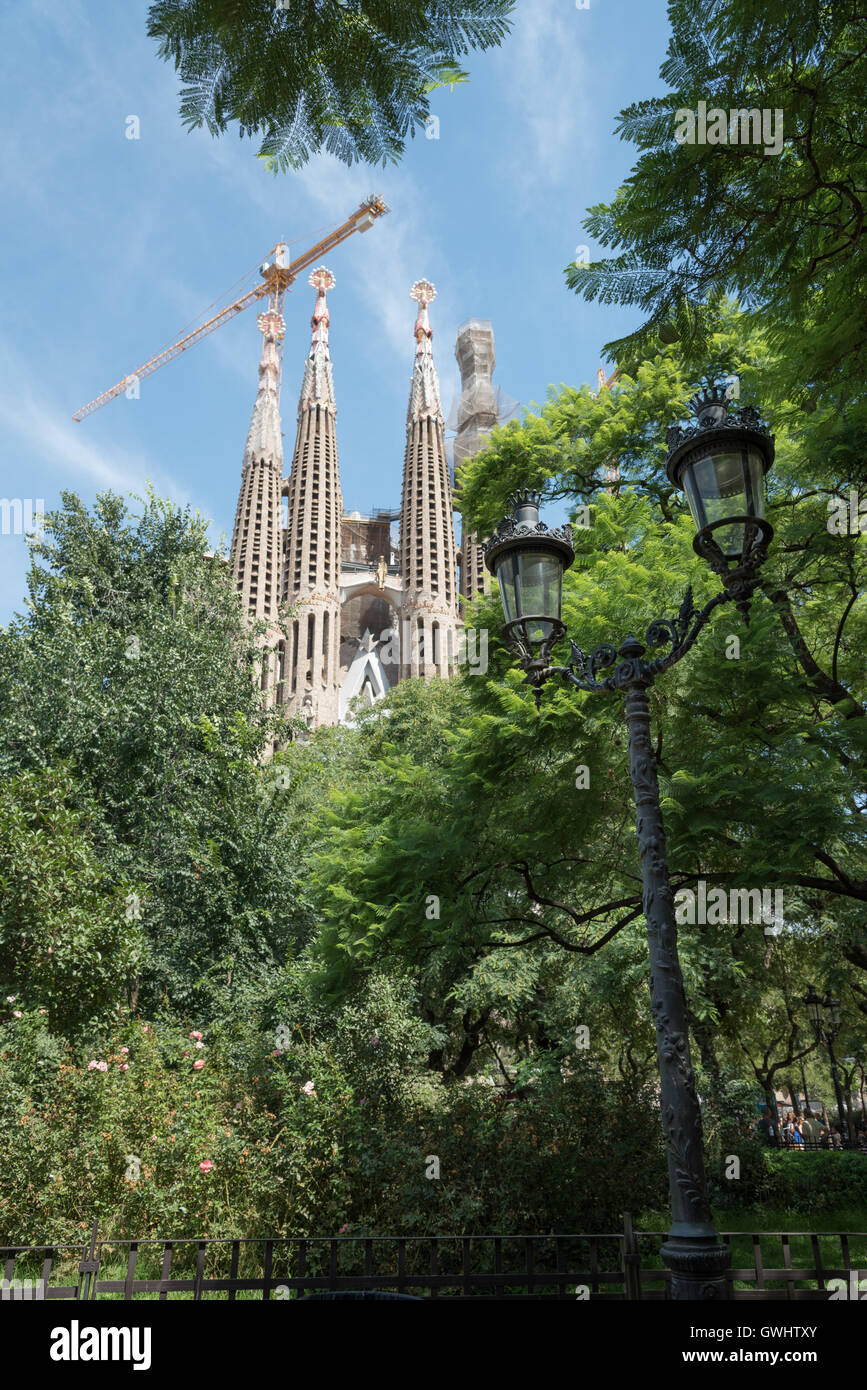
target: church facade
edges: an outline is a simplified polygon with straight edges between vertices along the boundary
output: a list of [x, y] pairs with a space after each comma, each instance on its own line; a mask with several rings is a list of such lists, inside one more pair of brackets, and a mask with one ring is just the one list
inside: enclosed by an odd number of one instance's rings
[[[415, 348], [406, 422], [406, 439], [400, 507], [366, 516], [343, 510], [337, 446], [337, 413], [329, 339], [328, 294], [336, 282], [330, 271], [320, 266], [308, 278], [317, 295], [311, 321], [312, 334], [299, 396], [295, 445], [285, 478], [279, 405], [280, 343], [286, 329], [282, 316], [270, 310], [258, 318], [262, 341], [258, 388], [246, 444], [230, 556], [231, 577], [248, 618], [265, 624], [262, 686], [267, 704], [281, 706], [288, 716], [300, 716], [309, 729], [351, 721], [355, 701], [371, 704], [403, 679], [449, 678], [460, 660], [463, 605], [488, 586], [480, 546], [472, 534], [457, 544], [455, 521], [461, 466], [482, 446], [498, 416], [491, 376], [495, 365], [492, 326], [487, 320], [470, 319], [459, 331], [455, 350], [463, 381], [453, 444], [457, 487], [452, 486], [429, 312], [437, 291], [427, 279], [416, 281], [409, 294], [418, 306], [413, 329]], [[292, 605], [287, 632], [280, 630], [280, 608]]]

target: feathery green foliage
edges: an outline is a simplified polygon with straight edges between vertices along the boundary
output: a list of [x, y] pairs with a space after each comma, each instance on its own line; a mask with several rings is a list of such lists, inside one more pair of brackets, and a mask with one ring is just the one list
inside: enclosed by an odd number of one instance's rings
[[[781, 356], [785, 396], [815, 403], [820, 388], [840, 404], [861, 394], [867, 348], [863, 263], [867, 182], [867, 129], [863, 96], [867, 81], [867, 17], [855, 0], [790, 5], [781, 0], [672, 0], [668, 10], [673, 33], [661, 75], [670, 89], [665, 96], [636, 102], [620, 114], [618, 131], [640, 151], [633, 172], [611, 202], [591, 208], [583, 226], [601, 245], [616, 252], [608, 259], [566, 268], [566, 283], [589, 300], [638, 306], [647, 319], [639, 330], [606, 346], [611, 357], [623, 363], [652, 350], [660, 330], [675, 334], [695, 358], [707, 350], [722, 295], [734, 295], [765, 329], [770, 347]], [[677, 144], [677, 110], [697, 111], [701, 100], [709, 110], [776, 112], [783, 125], [782, 152], [767, 154], [762, 143]]]
[[159, 41], [159, 56], [171, 60], [185, 85], [181, 94], [181, 118], [188, 128], [205, 126], [216, 136], [237, 121], [240, 135], [261, 136], [260, 155], [273, 171], [300, 168], [317, 152], [327, 151], [346, 163], [397, 161], [403, 151], [407, 134], [413, 136], [429, 115], [429, 92], [467, 80], [460, 63], [467, 53], [499, 45], [508, 33], [513, 0], [404, 0], [399, 5], [382, 0], [281, 0], [158, 0], [149, 9], [148, 34]]

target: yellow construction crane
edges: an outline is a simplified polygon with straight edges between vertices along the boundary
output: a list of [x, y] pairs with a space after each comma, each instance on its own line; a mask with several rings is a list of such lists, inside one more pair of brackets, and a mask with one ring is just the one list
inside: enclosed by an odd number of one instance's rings
[[269, 259], [260, 266], [262, 282], [213, 316], [209, 320], [151, 358], [142, 366], [77, 411], [72, 418], [79, 422], [128, 389], [248, 307], [253, 302], [268, 297], [268, 309], [281, 314], [284, 295], [301, 271], [356, 232], [368, 230], [376, 219], [389, 211], [381, 195], [370, 195], [345, 222], [300, 256], [290, 261], [287, 243], [278, 243], [268, 254]]

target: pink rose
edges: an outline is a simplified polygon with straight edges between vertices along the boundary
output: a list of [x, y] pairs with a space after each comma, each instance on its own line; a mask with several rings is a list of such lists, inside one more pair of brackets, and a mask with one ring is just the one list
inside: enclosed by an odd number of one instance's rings
[[189, 1033], [190, 1038], [201, 1040], [203, 1036], [202, 1032], [198, 1031], [193, 1031]]
[[122, 1054], [128, 1054], [129, 1052], [129, 1048], [125, 1046], [120, 1049], [120, 1050]]
[[199, 1170], [204, 1173], [209, 1173], [214, 1166], [212, 1160], [205, 1160], [199, 1163]]
[[45, 1015], [48, 1011], [44, 1008], [42, 1008], [37, 1012], [41, 1015]]
[[342, 1235], [347, 1232], [348, 1228], [348, 1224], [343, 1224], [339, 1230], [338, 1235]]
[[199, 1060], [193, 1063], [193, 1070], [199, 1070], [203, 1068], [205, 1064], [204, 1060]]
[[13, 1017], [21, 1019], [23, 1015], [22, 1011], [17, 1011], [13, 1011]]
[[16, 1000], [16, 996], [7, 996], [6, 998], [6, 1002], [9, 1003], [14, 1003]]
[[302, 1092], [308, 1095], [315, 1095], [315, 1089], [314, 1082], [311, 1080], [299, 1088]]
[[119, 1068], [122, 1072], [127, 1070], [128, 1068], [128, 1064], [126, 1063], [122, 1063]]
[[204, 1045], [202, 1041], [198, 1040], [195, 1044], [196, 1049], [203, 1049]]

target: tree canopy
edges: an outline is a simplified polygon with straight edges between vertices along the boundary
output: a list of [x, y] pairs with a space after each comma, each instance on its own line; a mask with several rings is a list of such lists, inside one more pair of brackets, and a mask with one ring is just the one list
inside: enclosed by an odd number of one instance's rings
[[[780, 0], [670, 0], [671, 35], [661, 77], [670, 89], [662, 96], [637, 101], [620, 113], [617, 129], [640, 153], [631, 175], [609, 203], [590, 208], [584, 226], [601, 246], [616, 251], [610, 258], [566, 268], [567, 283], [587, 299], [637, 306], [646, 317], [639, 329], [606, 347], [618, 363], [628, 363], [666, 332], [698, 355], [706, 354], [720, 297], [732, 294], [762, 327], [778, 356], [785, 394], [798, 403], [817, 401], [819, 391], [851, 410], [862, 396], [867, 338], [863, 265], [867, 179], [867, 131], [863, 94], [867, 81], [867, 17], [855, 0], [789, 5]], [[708, 112], [725, 112], [725, 129], [715, 143], [678, 142], [678, 111], [698, 112], [701, 101]], [[746, 139], [739, 117], [753, 111], [781, 128], [780, 149]]]
[[312, 5], [306, 0], [162, 0], [157, 0], [149, 9], [148, 34], [159, 41], [159, 56], [171, 60], [185, 85], [181, 94], [181, 118], [188, 128], [205, 126], [216, 136], [237, 121], [240, 135], [261, 136], [260, 153], [274, 169], [301, 168], [314, 154], [325, 150], [347, 163], [397, 161], [407, 140], [429, 115], [428, 96], [434, 88], [467, 80], [461, 63], [467, 53], [498, 45], [508, 33], [513, 0], [403, 0], [399, 5], [382, 0], [330, 0]]
[[235, 594], [224, 580], [225, 559], [207, 554], [203, 520], [148, 495], [135, 518], [112, 493], [101, 496], [91, 514], [73, 494], [64, 494], [62, 509], [46, 517], [46, 539], [33, 546], [27, 612], [0, 631], [0, 765], [4, 779], [64, 767], [63, 804], [87, 817], [89, 838], [107, 879], [125, 887], [132, 930], [142, 929], [145, 947], [140, 969], [130, 975], [128, 1002], [151, 1007], [164, 995], [178, 1004], [213, 1010], [228, 979], [266, 973], [289, 952], [303, 916], [288, 843], [279, 837], [283, 794], [263, 782], [259, 757], [275, 735], [275, 720], [264, 711], [251, 672], [259, 655], [255, 629], [247, 629]]
[[[549, 682], [538, 713], [513, 659], [495, 638], [502, 621], [496, 597], [477, 601], [472, 620], [491, 634], [488, 674], [467, 675], [449, 692], [403, 688], [361, 722], [355, 785], [335, 790], [312, 880], [323, 916], [321, 943], [330, 988], [343, 989], [359, 967], [409, 968], [430, 1000], [450, 1000], [437, 1019], [452, 1029], [447, 1066], [467, 1065], [467, 1052], [507, 1039], [555, 1037], [569, 1051], [576, 995], [601, 1023], [618, 1052], [640, 1050], [642, 1004], [627, 1024], [619, 985], [628, 977], [643, 994], [645, 974], [641, 892], [622, 710], [609, 695], [580, 695]], [[773, 1064], [813, 1046], [792, 974], [816, 972], [844, 993], [857, 1017], [865, 1004], [861, 918], [867, 895], [865, 668], [864, 549], [860, 535], [832, 535], [826, 523], [845, 465], [844, 431], [832, 465], [826, 456], [827, 422], [819, 411], [779, 430], [768, 508], [777, 533], [748, 630], [729, 609], [718, 610], [694, 651], [653, 689], [653, 715], [673, 886], [773, 889], [784, 894], [784, 928], [770, 935], [758, 924], [681, 927], [681, 949], [693, 1019], [709, 1066], [744, 1064], [744, 1038]], [[466, 469], [462, 491], [465, 520], [484, 533], [504, 513], [508, 490], [526, 484], [590, 509], [592, 526], [575, 528], [579, 562], [564, 578], [564, 617], [569, 633], [587, 649], [677, 610], [690, 584], [700, 606], [719, 583], [692, 551], [693, 525], [663, 473], [665, 425], [682, 412], [695, 383], [685, 354], [668, 346], [594, 398], [586, 388], [554, 391], [539, 414], [498, 431]], [[715, 359], [737, 366], [744, 399], [768, 363], [765, 342], [731, 309], [711, 344]], [[612, 490], [604, 469], [617, 458], [620, 483]], [[766, 999], [773, 997], [756, 1022], [755, 988]]]

